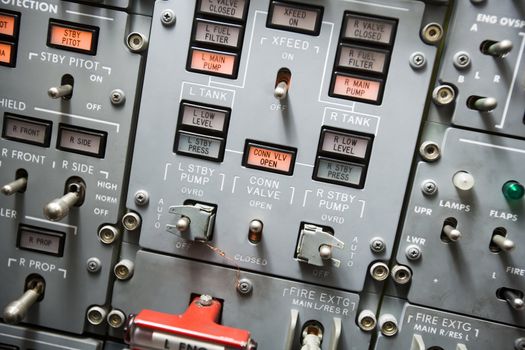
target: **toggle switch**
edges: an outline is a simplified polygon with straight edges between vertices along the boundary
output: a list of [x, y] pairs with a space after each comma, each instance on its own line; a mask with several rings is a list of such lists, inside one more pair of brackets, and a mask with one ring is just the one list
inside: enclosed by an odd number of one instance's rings
[[513, 47], [512, 41], [508, 40], [495, 41], [491, 40], [485, 40], [480, 47], [482, 54], [488, 55], [499, 58], [503, 58], [508, 55], [511, 51]]
[[17, 192], [24, 192], [26, 188], [27, 184], [27, 176], [25, 177], [21, 177], [5, 185], [1, 188], [1, 192], [5, 195], [9, 196]]
[[291, 73], [289, 69], [285, 68], [281, 68], [278, 72], [277, 74], [274, 91], [274, 95], [277, 99], [281, 100], [286, 98], [287, 97], [291, 79]]
[[69, 84], [64, 84], [66, 85], [61, 85], [57, 87], [52, 87], [48, 89], [48, 95], [50, 98], [57, 99], [59, 98], [70, 99], [73, 91], [73, 86]]
[[525, 306], [525, 303], [523, 298], [523, 294], [517, 291], [511, 289], [503, 288], [499, 291], [500, 296], [514, 309], [517, 310], [523, 310]]
[[303, 224], [296, 249], [295, 257], [299, 260], [315, 266], [323, 266], [330, 264], [336, 267], [340, 267], [340, 261], [332, 257], [333, 248], [344, 249], [344, 243], [335, 237], [327, 228], [321, 227], [311, 224]]
[[458, 190], [465, 191], [471, 190], [474, 187], [475, 181], [474, 177], [469, 173], [465, 171], [459, 171], [454, 174], [453, 179], [453, 183], [454, 185]]
[[456, 228], [450, 225], [444, 225], [443, 228], [443, 232], [450, 241], [454, 242], [460, 239], [461, 237], [461, 232]]
[[251, 243], [255, 244], [259, 243], [262, 239], [263, 225], [262, 221], [255, 219], [250, 222], [249, 226], [248, 239]]
[[81, 205], [83, 201], [85, 194], [85, 185], [82, 181], [75, 177], [74, 180], [69, 181], [66, 184], [66, 193], [61, 197], [53, 200], [47, 204], [44, 208], [44, 214], [46, 218], [52, 221], [58, 221], [62, 219], [69, 214], [69, 212], [72, 207]]
[[150, 349], [154, 350], [175, 349], [211, 349], [256, 350], [258, 345], [251, 337], [250, 331], [224, 326], [218, 323], [222, 307], [222, 303], [208, 295], [202, 295], [199, 297], [195, 297], [185, 312], [181, 315], [174, 315], [148, 310], [143, 310], [138, 314], [129, 318], [126, 329], [125, 339], [132, 349]]
[[185, 239], [206, 242], [211, 240], [213, 234], [215, 219], [216, 207], [212, 205], [191, 201], [186, 201], [184, 205], [175, 206], [169, 207], [169, 213], [174, 214], [179, 216], [175, 225], [170, 224], [166, 225], [166, 230], [171, 233], [178, 235]]
[[21, 322], [25, 317], [29, 308], [42, 298], [45, 290], [45, 281], [40, 276], [36, 276], [29, 279], [26, 284], [26, 290], [22, 296], [18, 299], [8, 304], [4, 309], [3, 314], [3, 318], [6, 323], [11, 324], [17, 324]]
[[467, 100], [467, 104], [468, 108], [482, 112], [488, 112], [494, 110], [497, 106], [498, 104], [496, 99], [492, 97], [491, 97], [470, 96]]
[[48, 95], [50, 98], [57, 99], [61, 98], [65, 100], [70, 100], [73, 94], [74, 82], [74, 77], [69, 74], [64, 74], [61, 79], [60, 85], [55, 87], [50, 87], [48, 90]]
[[515, 243], [511, 240], [500, 234], [496, 233], [492, 236], [491, 243], [496, 246], [501, 250], [504, 251], [510, 251], [514, 249], [515, 247]]

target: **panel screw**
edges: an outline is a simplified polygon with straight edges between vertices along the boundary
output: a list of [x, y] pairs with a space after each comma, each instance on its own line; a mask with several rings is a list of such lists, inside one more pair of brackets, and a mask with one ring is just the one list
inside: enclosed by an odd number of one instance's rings
[[422, 30], [422, 37], [424, 42], [428, 44], [434, 44], [438, 43], [441, 39], [443, 35], [443, 29], [440, 24], [436, 23], [428, 23]]
[[134, 196], [135, 204], [139, 206], [144, 206], [148, 204], [149, 200], [149, 195], [147, 191], [143, 190], [138, 190], [135, 194]]
[[240, 280], [239, 281], [237, 285], [237, 291], [241, 294], [246, 295], [251, 293], [253, 289], [253, 285], [251, 281], [248, 279], [244, 278]]
[[405, 253], [406, 257], [410, 260], [417, 260], [421, 258], [422, 252], [420, 248], [416, 245], [409, 245], [406, 249]]
[[128, 35], [126, 42], [128, 47], [130, 51], [137, 53], [143, 51], [147, 48], [147, 38], [142, 34], [137, 32], [133, 32]]
[[140, 216], [137, 213], [133, 212], [127, 212], [122, 218], [122, 223], [126, 230], [130, 231], [134, 231], [135, 230], [140, 226], [141, 220]]
[[93, 273], [100, 271], [101, 267], [101, 262], [98, 258], [94, 257], [90, 257], [86, 262], [86, 267], [88, 271], [88, 272]]
[[386, 248], [386, 244], [382, 238], [378, 237], [375, 237], [370, 240], [370, 249], [371, 249], [373, 253], [382, 253]]
[[432, 141], [426, 141], [421, 144], [421, 145], [419, 149], [420, 154], [424, 161], [431, 162], [438, 160], [440, 157], [440, 149], [437, 143], [436, 143]]
[[160, 19], [161, 19], [161, 23], [167, 26], [170, 26], [174, 24], [176, 19], [175, 16], [174, 12], [170, 9], [165, 9], [167, 10], [162, 11]]
[[434, 180], [430, 179], [426, 179], [428, 180], [424, 180], [421, 184], [421, 189], [424, 195], [432, 196], [433, 195], [437, 193], [438, 189], [437, 184]]
[[119, 89], [115, 89], [111, 92], [110, 96], [110, 100], [112, 104], [117, 105], [123, 104], [125, 101], [125, 95], [123, 91]]
[[409, 64], [410, 62], [411, 67], [415, 69], [419, 69], [423, 68], [426, 64], [426, 58], [424, 54], [420, 52], [414, 52], [410, 57]]
[[471, 59], [468, 53], [464, 51], [460, 51], [455, 54], [453, 58], [453, 62], [454, 66], [458, 69], [465, 69], [469, 67], [471, 62]]
[[202, 306], [208, 306], [212, 305], [213, 300], [212, 296], [204, 294], [202, 295], [201, 295], [198, 301], [198, 303]]

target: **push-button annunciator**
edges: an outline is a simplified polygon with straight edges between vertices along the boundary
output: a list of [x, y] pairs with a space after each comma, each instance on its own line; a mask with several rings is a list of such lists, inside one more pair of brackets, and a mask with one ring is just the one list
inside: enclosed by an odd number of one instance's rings
[[79, 179], [75, 178], [73, 180], [69, 180], [66, 185], [66, 193], [61, 197], [53, 200], [47, 204], [44, 208], [44, 214], [46, 218], [52, 221], [58, 221], [62, 219], [69, 214], [70, 209], [75, 206], [80, 206], [84, 200], [85, 194], [85, 185], [83, 181]]
[[482, 54], [488, 55], [499, 58], [503, 58], [509, 54], [513, 48], [513, 44], [512, 41], [508, 40], [495, 41], [491, 40], [485, 40], [480, 47]]
[[45, 280], [39, 276], [29, 277], [26, 283], [26, 289], [23, 295], [19, 298], [10, 303], [4, 308], [3, 315], [4, 321], [9, 324], [19, 324], [25, 317], [29, 308], [43, 297], [45, 289]]

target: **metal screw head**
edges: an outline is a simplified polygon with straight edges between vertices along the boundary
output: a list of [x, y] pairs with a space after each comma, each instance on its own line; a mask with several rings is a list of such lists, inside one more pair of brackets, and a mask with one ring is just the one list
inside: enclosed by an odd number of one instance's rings
[[89, 308], [86, 316], [89, 323], [95, 326], [100, 325], [104, 320], [107, 314], [107, 312], [103, 307], [97, 306], [96, 305]]
[[374, 313], [370, 310], [362, 310], [358, 316], [358, 324], [361, 330], [366, 331], [368, 332], [373, 330], [376, 326], [377, 321]]
[[109, 225], [103, 225], [98, 231], [98, 237], [101, 243], [108, 245], [114, 243], [120, 235], [120, 231], [119, 233], [118, 229], [113, 226]]
[[126, 280], [130, 279], [133, 275], [134, 268], [134, 264], [131, 260], [127, 259], [124, 259], [120, 261], [114, 266], [114, 274], [117, 279], [122, 280]]
[[244, 278], [242, 279], [240, 279], [237, 285], [237, 291], [241, 294], [246, 295], [251, 293], [253, 289], [253, 285], [251, 281], [251, 280]]
[[423, 28], [421, 33], [423, 41], [428, 44], [434, 44], [438, 43], [441, 39], [443, 35], [443, 29], [441, 25], [437, 23], [429, 23]]
[[126, 42], [129, 50], [136, 53], [143, 51], [147, 48], [147, 38], [142, 34], [137, 32], [133, 32], [128, 35]]
[[405, 253], [406, 257], [410, 260], [417, 260], [421, 258], [422, 252], [418, 245], [410, 245], [406, 248]]
[[437, 183], [434, 180], [430, 179], [425, 179], [421, 184], [421, 189], [424, 195], [431, 196], [437, 193], [438, 189]]
[[470, 56], [467, 52], [463, 51], [459, 51], [454, 55], [453, 59], [453, 63], [456, 68], [462, 70], [460, 69], [465, 69], [469, 67], [471, 62], [471, 60]]
[[94, 257], [90, 257], [86, 262], [86, 267], [88, 271], [88, 272], [93, 273], [100, 271], [101, 267], [101, 262], [98, 258]]
[[167, 9], [162, 11], [160, 16], [161, 22], [163, 25], [170, 26], [174, 24], [176, 19], [174, 12], [170, 9]]
[[452, 87], [452, 86], [445, 84], [437, 86], [434, 90], [433, 89], [432, 96], [433, 102], [438, 106], [445, 106], [451, 104], [455, 99], [456, 98], [455, 91]]
[[373, 253], [380, 253], [384, 252], [386, 248], [386, 244], [382, 238], [378, 237], [375, 237], [370, 240], [370, 248]]
[[147, 191], [143, 190], [138, 190], [134, 195], [135, 204], [139, 206], [144, 206], [148, 204], [149, 200], [149, 195]]
[[389, 314], [385, 314], [379, 317], [379, 324], [381, 332], [384, 336], [389, 336], [387, 337], [394, 336], [398, 331], [397, 320], [393, 315]]
[[422, 69], [426, 64], [426, 58], [424, 54], [420, 52], [414, 52], [410, 57], [409, 62], [411, 67], [415, 69]]
[[419, 149], [420, 154], [424, 161], [431, 162], [438, 160], [440, 157], [440, 150], [439, 146], [436, 142], [430, 141], [426, 141], [421, 144], [421, 145]]
[[525, 350], [525, 338], [522, 337], [515, 340], [514, 346], [515, 350]]
[[140, 226], [141, 220], [140, 216], [136, 213], [132, 212], [127, 212], [122, 218], [122, 223], [126, 230], [130, 231], [134, 231], [135, 230]]
[[212, 296], [204, 294], [200, 296], [198, 302], [201, 306], [208, 306], [212, 305], [213, 300]]
[[109, 325], [113, 328], [117, 329], [123, 326], [126, 319], [126, 318], [125, 314], [121, 311], [117, 309], [113, 309], [108, 313], [107, 318], [106, 318]]
[[412, 277], [412, 273], [410, 269], [408, 267], [401, 265], [395, 265], [392, 269], [392, 277], [395, 282], [402, 285], [406, 284], [410, 281]]
[[110, 96], [110, 100], [112, 104], [117, 105], [123, 104], [125, 101], [125, 95], [123, 91], [119, 89], [115, 89], [111, 91]]
[[377, 281], [384, 281], [389, 276], [390, 272], [389, 268], [388, 267], [385, 263], [381, 262], [375, 262], [370, 268], [370, 273], [373, 279]]

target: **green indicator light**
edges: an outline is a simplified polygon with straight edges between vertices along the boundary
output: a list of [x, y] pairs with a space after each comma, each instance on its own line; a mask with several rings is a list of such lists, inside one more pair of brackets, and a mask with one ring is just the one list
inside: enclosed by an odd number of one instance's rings
[[511, 180], [513, 181], [507, 181], [503, 186], [502, 190], [504, 195], [507, 199], [514, 200], [518, 200], [524, 197], [525, 193], [525, 189], [523, 185], [516, 181]]

